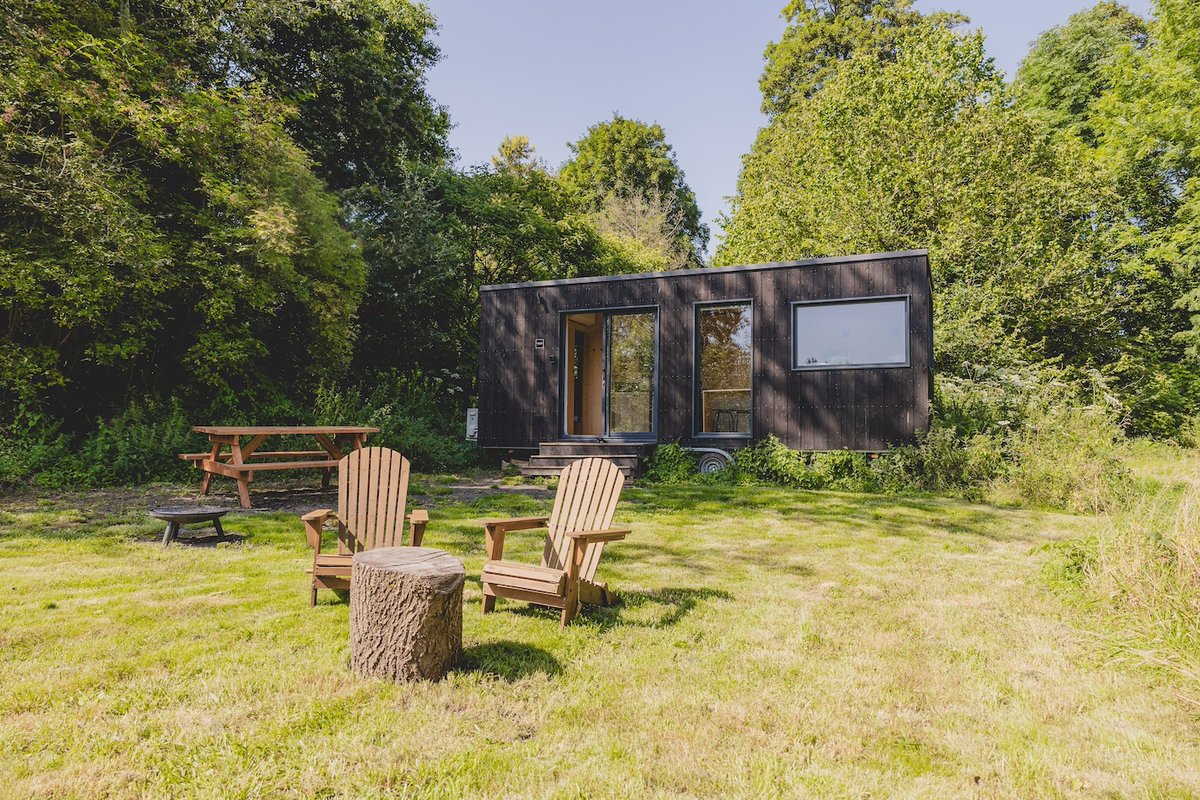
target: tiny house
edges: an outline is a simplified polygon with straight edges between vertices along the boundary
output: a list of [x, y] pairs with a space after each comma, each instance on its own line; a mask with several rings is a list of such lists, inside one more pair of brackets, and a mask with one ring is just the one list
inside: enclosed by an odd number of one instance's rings
[[706, 454], [705, 466], [717, 467], [730, 451], [772, 434], [794, 449], [877, 451], [913, 440], [929, 423], [932, 389], [932, 305], [928, 252], [916, 250], [765, 264], [486, 286], [482, 288], [478, 436], [479, 446], [521, 453], [540, 451], [529, 460], [528, 474], [551, 474], [575, 456], [603, 452], [633, 470], [646, 445], [675, 441]]

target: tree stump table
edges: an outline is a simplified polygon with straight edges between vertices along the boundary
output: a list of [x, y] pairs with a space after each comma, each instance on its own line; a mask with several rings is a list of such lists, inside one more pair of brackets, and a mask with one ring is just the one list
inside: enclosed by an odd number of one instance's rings
[[441, 550], [423, 547], [389, 547], [368, 550], [354, 554], [350, 590], [350, 643], [352, 671], [361, 677], [381, 677], [401, 681], [441, 679], [460, 658], [462, 647], [462, 603], [465, 569], [462, 561]]

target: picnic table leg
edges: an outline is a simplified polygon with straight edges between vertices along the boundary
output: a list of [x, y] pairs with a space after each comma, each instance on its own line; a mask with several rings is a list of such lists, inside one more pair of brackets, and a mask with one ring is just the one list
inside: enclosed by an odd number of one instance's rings
[[335, 438], [331, 438], [323, 434], [315, 434], [314, 437], [326, 452], [332, 460], [340, 461], [344, 454], [338, 445]]
[[248, 489], [248, 482], [243, 476], [236, 479], [238, 490], [240, 505], [241, 509], [251, 509], [251, 504]]
[[[210, 490], [213, 474], [205, 469], [201, 487], [201, 495], [208, 495]], [[217, 460], [220, 452], [221, 447], [221, 443], [214, 443], [211, 449], [210, 460]]]
[[323, 469], [322, 484], [322, 490], [328, 490], [331, 482], [332, 469], [330, 468]]
[[[248, 489], [248, 480], [244, 471], [239, 471], [237, 479], [235, 478], [237, 484], [241, 509], [249, 509], [251, 506]], [[242, 450], [239, 437], [234, 436], [230, 445], [231, 451], [231, 455], [229, 463], [232, 466], [242, 466], [244, 462], [243, 459]]]

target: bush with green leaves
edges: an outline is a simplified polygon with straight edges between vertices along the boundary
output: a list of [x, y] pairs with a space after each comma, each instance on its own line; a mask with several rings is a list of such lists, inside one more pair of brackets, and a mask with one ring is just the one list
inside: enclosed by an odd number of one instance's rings
[[685, 449], [677, 443], [669, 443], [656, 446], [648, 461], [645, 477], [650, 481], [666, 484], [684, 483], [695, 479], [699, 476], [696, 457], [693, 452]]
[[32, 407], [20, 405], [9, 422], [0, 425], [0, 487], [21, 483], [63, 461], [70, 453], [70, 442], [57, 421]]
[[1030, 409], [1026, 423], [1009, 437], [1008, 448], [1012, 466], [995, 488], [999, 499], [1013, 498], [1027, 504], [1065, 509], [1087, 513], [1102, 513], [1117, 510], [1131, 494], [1131, 476], [1120, 458], [1123, 435], [1110, 410], [1101, 405], [1082, 406], [1048, 397], [1040, 400]]
[[987, 486], [1004, 472], [1006, 467], [1002, 436], [978, 433], [965, 437], [953, 426], [936, 419], [930, 429], [921, 435], [917, 444], [893, 448], [874, 461], [871, 469], [879, 486], [890, 493], [901, 493], [914, 491], [961, 495], [974, 499], [982, 499]]
[[802, 489], [820, 489], [826, 486], [827, 480], [824, 475], [810, 468], [806, 456], [802, 453], [789, 448], [773, 435], [740, 450], [734, 454], [733, 468], [739, 480], [755, 481]]
[[317, 424], [344, 424], [348, 421], [380, 428], [380, 432], [372, 436], [370, 443], [399, 450], [409, 459], [415, 470], [423, 472], [460, 469], [474, 465], [478, 460], [478, 449], [464, 439], [463, 418], [466, 404], [455, 388], [433, 377], [419, 373], [386, 373], [377, 377], [372, 388], [326, 386], [319, 389], [314, 405], [313, 422]]
[[123, 412], [110, 419], [97, 421], [95, 430], [69, 452], [64, 445], [53, 462], [42, 464], [31, 476], [38, 485], [49, 488], [81, 488], [122, 485], [171, 480], [187, 480], [191, 474], [188, 464], [178, 458], [178, 454], [204, 450], [204, 438], [191, 430], [192, 423], [177, 400], [166, 403], [149, 400], [133, 403]]

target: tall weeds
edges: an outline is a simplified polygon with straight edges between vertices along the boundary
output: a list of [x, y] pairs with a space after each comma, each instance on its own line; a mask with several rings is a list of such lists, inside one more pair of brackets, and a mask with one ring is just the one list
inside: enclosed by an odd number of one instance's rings
[[1101, 636], [1119, 658], [1138, 661], [1169, 672], [1183, 679], [1185, 699], [1200, 708], [1200, 476], [1192, 476], [1184, 489], [1172, 485], [1131, 503], [1125, 511], [1109, 516], [1093, 538], [1067, 543], [1056, 566], [1059, 580], [1112, 615]]

